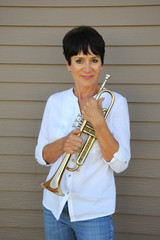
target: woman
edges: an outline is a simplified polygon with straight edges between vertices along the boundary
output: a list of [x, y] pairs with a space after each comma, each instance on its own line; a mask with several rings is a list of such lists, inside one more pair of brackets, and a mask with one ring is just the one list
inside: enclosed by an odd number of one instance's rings
[[73, 166], [76, 159], [77, 153], [81, 148], [83, 144], [83, 137], [79, 134], [81, 130], [73, 128], [73, 124], [78, 114], [82, 114], [85, 120], [89, 121], [94, 128], [97, 139], [89, 153], [85, 162], [78, 171], [74, 172], [65, 171], [61, 182], [61, 186], [64, 196], [59, 196], [45, 189], [43, 197], [44, 217], [44, 221], [46, 240], [70, 240], [74, 239], [79, 240], [110, 240], [114, 239], [114, 233], [112, 219], [112, 215], [115, 211], [115, 202], [116, 196], [114, 176], [114, 171], [118, 173], [126, 169], [130, 159], [130, 135], [128, 109], [126, 99], [118, 93], [114, 93], [115, 97], [115, 102], [106, 120], [104, 118], [102, 108], [106, 108], [110, 102], [109, 94], [105, 93], [98, 101], [94, 97], [98, 92], [100, 87], [98, 82], [104, 59], [105, 45], [103, 38], [95, 29], [87, 26], [80, 26], [69, 31], [65, 36], [63, 40], [63, 49], [67, 67], [74, 81], [74, 88], [54, 94], [48, 100], [45, 109], [36, 149], [36, 159], [41, 165], [51, 166], [47, 180], [51, 178], [57, 169], [63, 158], [66, 153], [73, 154], [69, 166]]

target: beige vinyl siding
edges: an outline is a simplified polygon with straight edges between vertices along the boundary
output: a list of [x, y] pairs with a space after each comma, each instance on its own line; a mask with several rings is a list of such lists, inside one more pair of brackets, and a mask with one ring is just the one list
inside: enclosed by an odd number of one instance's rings
[[128, 98], [131, 123], [131, 136], [132, 158], [129, 168], [121, 174], [116, 174], [117, 192], [117, 209], [114, 217], [116, 236], [116, 240], [158, 240], [160, 236], [160, 230], [159, 226], [160, 212], [159, 204], [160, 200], [160, 189], [159, 185], [160, 175], [160, 62], [160, 0], [154, 0], [84, 0], [78, 1], [70, 0], [66, 1], [62, 0], [27, 0], [0, 0], [0, 197], [0, 239], [11, 240], [25, 240], [44, 240], [42, 210], [41, 204], [42, 190], [40, 183], [44, 181], [49, 169], [38, 165], [34, 158], [34, 152], [44, 107], [47, 99], [52, 93], [66, 89], [74, 85], [67, 70], [62, 52], [62, 39], [65, 33], [73, 27], [84, 24], [93, 26], [102, 34], [106, 42], [106, 57], [101, 76], [102, 83], [107, 72], [111, 77], [108, 83], [108, 88], [117, 91]]
[[[19, 25], [28, 26], [52, 26], [53, 24], [57, 27], [61, 25], [70, 26], [76, 25], [82, 24], [95, 25], [100, 25], [104, 26], [106, 25], [110, 26], [117, 25], [115, 26], [128, 25], [157, 25], [159, 22], [159, 12], [160, 6], [152, 6], [136, 7], [131, 7], [97, 7], [86, 7], [80, 8], [76, 7], [72, 8], [64, 8], [60, 7], [56, 8], [32, 8], [28, 7], [24, 8], [1, 7], [0, 12], [0, 21], [3, 26], [14, 25], [21, 26]], [[100, 11], [101, 13], [101, 17], [94, 18]], [[10, 16], [9, 18], [5, 18], [6, 15]], [[65, 22], [64, 19], [64, 14], [65, 16]]]

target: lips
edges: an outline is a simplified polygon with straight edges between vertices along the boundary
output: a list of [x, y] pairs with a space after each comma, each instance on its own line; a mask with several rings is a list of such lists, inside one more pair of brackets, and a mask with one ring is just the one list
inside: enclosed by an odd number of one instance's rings
[[82, 77], [86, 79], [90, 79], [93, 78], [93, 75], [82, 75]]

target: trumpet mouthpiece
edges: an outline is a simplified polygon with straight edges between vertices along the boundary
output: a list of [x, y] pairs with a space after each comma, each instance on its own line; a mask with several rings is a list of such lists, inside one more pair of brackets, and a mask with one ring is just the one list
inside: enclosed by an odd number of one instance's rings
[[109, 73], [108, 75], [107, 73], [105, 78], [107, 81], [110, 77]]

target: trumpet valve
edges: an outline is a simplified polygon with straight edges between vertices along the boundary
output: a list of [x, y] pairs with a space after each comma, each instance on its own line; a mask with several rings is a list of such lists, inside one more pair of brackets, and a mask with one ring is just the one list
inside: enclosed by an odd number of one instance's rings
[[74, 128], [80, 128], [84, 120], [83, 116], [79, 114], [78, 113], [77, 117], [72, 126]]

